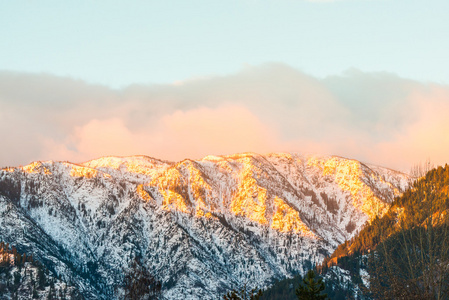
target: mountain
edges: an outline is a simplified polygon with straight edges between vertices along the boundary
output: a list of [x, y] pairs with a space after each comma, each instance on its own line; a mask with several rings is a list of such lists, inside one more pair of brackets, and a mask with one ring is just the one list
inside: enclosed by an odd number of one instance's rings
[[246, 153], [228, 156], [208, 156], [200, 160], [186, 160], [174, 163], [143, 156], [123, 157], [106, 157], [79, 164], [64, 162], [35, 162], [24, 167], [4, 168], [0, 172], [0, 240], [15, 246], [20, 252], [31, 253], [59, 278], [75, 286], [86, 299], [108, 299], [120, 296], [124, 275], [133, 259], [138, 258], [149, 272], [162, 282], [163, 295], [169, 299], [214, 299], [228, 290], [246, 285], [252, 287], [264, 287], [279, 279], [303, 273], [332, 253], [339, 244], [354, 237], [364, 224], [384, 214], [395, 197], [407, 188], [410, 179], [405, 174], [388, 169], [364, 164], [357, 161], [334, 156], [320, 157], [278, 153], [265, 155]]
[[17, 252], [17, 249], [1, 242], [0, 243], [0, 298], [3, 299], [68, 299], [82, 299], [75, 287], [68, 285], [57, 278], [47, 269], [38, 262], [33, 260], [32, 256], [26, 254]]
[[449, 165], [430, 170], [417, 180], [400, 196], [395, 198], [386, 214], [374, 220], [362, 229], [359, 234], [339, 246], [330, 257], [325, 259], [322, 265], [318, 268], [326, 282], [328, 294], [334, 299], [358, 298], [354, 295], [370, 295], [377, 299], [387, 299], [393, 297], [397, 299], [449, 299], [449, 274], [448, 270], [449, 252], [449, 192]]

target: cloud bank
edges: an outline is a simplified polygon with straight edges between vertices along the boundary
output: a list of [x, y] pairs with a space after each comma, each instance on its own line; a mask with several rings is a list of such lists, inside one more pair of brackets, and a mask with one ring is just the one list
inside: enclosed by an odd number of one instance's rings
[[443, 164], [449, 161], [449, 86], [406, 80], [390, 73], [366, 73], [351, 69], [340, 75], [318, 79], [282, 64], [269, 64], [255, 67], [246, 67], [237, 74], [190, 80], [169, 85], [135, 85], [118, 91], [103, 86], [91, 85], [81, 81], [47, 75], [0, 72], [0, 135], [2, 139], [0, 166], [27, 164], [35, 160], [65, 160], [80, 162], [106, 155], [131, 155], [142, 154], [168, 160], [195, 159], [211, 154], [217, 155], [251, 151], [260, 153], [275, 152], [295, 152], [339, 155], [406, 171], [414, 164], [429, 158], [436, 164]]

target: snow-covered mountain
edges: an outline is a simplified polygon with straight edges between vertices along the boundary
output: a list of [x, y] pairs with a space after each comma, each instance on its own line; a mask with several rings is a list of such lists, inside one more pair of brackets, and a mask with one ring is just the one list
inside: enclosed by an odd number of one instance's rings
[[1, 169], [0, 174], [0, 240], [8, 242], [24, 252], [31, 253], [52, 271], [68, 283], [73, 284], [89, 299], [104, 299], [113, 297], [123, 279], [124, 271], [134, 257], [141, 257], [149, 271], [163, 282], [164, 296], [169, 299], [215, 299], [229, 289], [241, 287], [244, 283], [251, 287], [268, 285], [275, 279], [303, 272], [313, 264], [318, 263], [341, 243], [355, 235], [362, 225], [386, 211], [390, 202], [408, 186], [409, 178], [405, 174], [384, 168], [366, 165], [357, 161], [334, 156], [324, 157], [303, 156], [296, 154], [274, 154], [262, 155], [246, 153], [229, 156], [208, 156], [200, 160], [189, 160], [173, 163], [142, 156], [124, 157], [106, 157], [80, 164], [64, 162], [36, 162], [23, 167]]

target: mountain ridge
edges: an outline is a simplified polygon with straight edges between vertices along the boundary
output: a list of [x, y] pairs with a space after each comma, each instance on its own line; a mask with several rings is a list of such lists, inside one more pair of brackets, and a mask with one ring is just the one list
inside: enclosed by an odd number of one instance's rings
[[350, 238], [368, 221], [383, 213], [395, 195], [400, 194], [408, 184], [408, 175], [379, 167], [372, 168], [357, 161], [332, 156], [324, 157], [303, 156], [298, 154], [276, 153], [265, 155], [244, 153], [225, 156], [207, 156], [200, 160], [185, 160], [178, 162], [168, 162], [145, 156], [119, 157], [104, 157], [78, 164], [63, 162], [36, 162], [20, 168], [5, 168], [0, 171], [0, 201], [4, 207], [10, 207], [18, 222], [0, 210], [0, 226], [11, 228], [13, 232], [22, 227], [38, 235], [45, 235], [49, 237], [39, 244], [23, 232], [19, 234], [0, 233], [0, 239], [17, 244], [16, 247], [45, 260], [50, 269], [63, 278], [72, 280], [89, 299], [117, 297], [115, 289], [122, 279], [119, 270], [126, 269], [133, 257], [142, 257], [148, 269], [162, 282], [165, 297], [172, 299], [206, 299], [249, 281], [260, 286], [265, 286], [276, 279], [303, 272], [311, 266], [319, 263], [341, 243]]

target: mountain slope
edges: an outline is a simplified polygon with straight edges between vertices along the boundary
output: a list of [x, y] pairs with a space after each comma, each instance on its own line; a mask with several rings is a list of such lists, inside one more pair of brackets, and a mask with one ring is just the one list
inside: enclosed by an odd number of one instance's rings
[[164, 296], [170, 299], [212, 299], [228, 290], [246, 283], [251, 286], [266, 286], [276, 279], [303, 272], [334, 251], [339, 244], [355, 235], [362, 225], [385, 213], [395, 195], [399, 195], [408, 185], [408, 177], [401, 173], [338, 157], [308, 157], [295, 154], [276, 154], [262, 155], [248, 153], [221, 157], [209, 156], [197, 161], [189, 160], [173, 163], [142, 156], [130, 157], [105, 157], [78, 165], [60, 162], [36, 162], [20, 168], [8, 168], [0, 170], [0, 227], [6, 229], [0, 232], [0, 239], [15, 245], [21, 251], [33, 254], [53, 272], [76, 285], [86, 298], [94, 299], [115, 297], [123, 280], [123, 272], [135, 256], [141, 258], [147, 269], [163, 283]]
[[57, 278], [29, 255], [19, 253], [14, 247], [10, 248], [9, 245], [0, 242], [0, 299], [82, 299], [82, 298], [74, 287], [68, 285]]
[[366, 287], [377, 298], [385, 299], [392, 297], [403, 299], [449, 299], [448, 273], [449, 249], [448, 243], [449, 237], [449, 169], [447, 165], [429, 171], [401, 195], [394, 200], [387, 213], [362, 229], [360, 233], [338, 247], [330, 257], [325, 259], [320, 269], [327, 282], [329, 293], [336, 299], [345, 299], [363, 291], [366, 296]]

